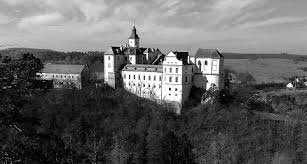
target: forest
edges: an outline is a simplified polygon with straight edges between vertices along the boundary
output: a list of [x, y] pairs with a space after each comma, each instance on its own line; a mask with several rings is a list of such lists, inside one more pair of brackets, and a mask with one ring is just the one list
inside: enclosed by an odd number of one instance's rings
[[[251, 98], [249, 87], [237, 88], [237, 90], [208, 93], [208, 96], [215, 97], [213, 102], [202, 106], [199, 102], [201, 92], [191, 94], [191, 103], [186, 106], [180, 115], [173, 113], [166, 104], [159, 104], [153, 100], [149, 100], [137, 97], [121, 89], [114, 89], [104, 86], [97, 88], [91, 85], [81, 90], [57, 90], [46, 87], [37, 87], [36, 72], [40, 71], [43, 67], [41, 60], [30, 54], [24, 54], [21, 58], [10, 60], [0, 66], [0, 163], [55, 163], [71, 164], [80, 163], [108, 163], [125, 164], [132, 163], [141, 164], [145, 163], [156, 164], [160, 163], [177, 164], [203, 163], [214, 164], [220, 163], [227, 164], [269, 164], [292, 163], [298, 164], [306, 162], [304, 158], [305, 148], [304, 123], [300, 120], [285, 122], [267, 121], [258, 116], [255, 112], [273, 112], [269, 103]], [[303, 109], [307, 106], [291, 106]]]

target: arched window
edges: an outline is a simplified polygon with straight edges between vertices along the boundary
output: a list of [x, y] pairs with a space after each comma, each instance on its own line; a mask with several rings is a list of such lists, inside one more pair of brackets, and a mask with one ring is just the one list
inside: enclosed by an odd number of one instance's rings
[[205, 65], [208, 65], [208, 61], [205, 61]]
[[199, 68], [201, 68], [201, 61], [199, 59], [198, 64]]

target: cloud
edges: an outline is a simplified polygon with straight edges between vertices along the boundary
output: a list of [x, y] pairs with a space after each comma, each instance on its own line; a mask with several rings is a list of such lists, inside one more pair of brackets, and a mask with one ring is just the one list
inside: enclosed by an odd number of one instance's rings
[[46, 26], [44, 25], [51, 26], [58, 25], [60, 23], [64, 21], [64, 17], [59, 13], [57, 12], [53, 12], [55, 13], [50, 13], [46, 14], [38, 15], [22, 18], [20, 22], [18, 23], [18, 27], [23, 28], [30, 28], [40, 26]]
[[291, 23], [306, 21], [307, 21], [307, 17], [279, 17], [277, 18], [273, 18], [261, 21], [255, 21], [247, 22], [239, 26], [238, 28], [241, 29], [257, 28], [261, 27], [277, 25]]
[[[307, 23], [305, 20], [306, 14], [304, 6], [307, 6], [307, 1], [293, 2], [273, 0], [156, 0], [48, 0], [0, 0], [0, 26], [1, 32], [0, 42], [6, 43], [6, 39], [13, 43], [30, 45], [45, 46], [53, 46], [59, 49], [89, 48], [96, 47], [101, 48], [105, 45], [121, 44], [125, 42], [130, 33], [134, 19], [141, 38], [141, 42], [149, 45], [152, 43], [170, 45], [207, 45], [211, 47], [235, 47], [244, 43], [249, 47], [248, 43], [251, 39], [255, 44], [261, 42], [261, 38], [280, 37], [291, 32], [298, 35], [299, 31], [294, 30], [294, 23], [300, 23], [300, 28], [306, 27]], [[274, 31], [265, 31], [264, 27], [273, 27]], [[277, 25], [282, 25], [288, 25], [282, 29]], [[277, 32], [283, 30], [282, 34]], [[253, 29], [253, 33], [249, 32]]]

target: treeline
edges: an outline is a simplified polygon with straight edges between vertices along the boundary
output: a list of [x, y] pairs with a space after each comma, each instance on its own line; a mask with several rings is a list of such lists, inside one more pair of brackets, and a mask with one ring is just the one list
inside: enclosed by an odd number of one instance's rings
[[42, 49], [19, 48], [18, 48], [13, 48], [9, 49], [1, 50], [0, 53], [3, 58], [11, 58], [16, 59], [21, 58], [23, 54], [28, 53], [32, 54], [36, 57], [40, 59], [43, 63], [48, 62], [52, 63], [71, 64], [89, 64], [89, 65], [94, 63], [97, 61], [102, 61], [103, 63], [103, 56], [104, 52], [95, 51], [83, 52], [62, 52], [50, 50]]
[[[30, 86], [29, 80], [35, 77], [35, 72], [41, 69], [41, 62], [32, 56], [27, 55], [18, 60], [13, 60], [4, 67], [0, 67], [0, 79], [7, 79], [0, 82], [0, 162], [15, 163], [140, 163], [168, 163], [172, 164], [189, 163], [235, 163], [277, 163], [281, 160], [286, 163], [304, 163], [301, 136], [301, 130], [303, 126], [300, 122], [275, 124], [263, 120], [254, 114], [251, 103], [247, 103], [249, 98], [239, 90], [235, 93], [213, 94], [217, 96], [212, 103], [206, 105], [194, 104], [195, 107], [183, 110], [181, 115], [177, 115], [168, 109], [166, 105], [161, 104], [135, 96], [121, 89], [114, 90], [106, 86], [98, 88], [90, 87], [80, 90], [56, 90], [36, 89]], [[226, 96], [224, 94], [235, 94]]]

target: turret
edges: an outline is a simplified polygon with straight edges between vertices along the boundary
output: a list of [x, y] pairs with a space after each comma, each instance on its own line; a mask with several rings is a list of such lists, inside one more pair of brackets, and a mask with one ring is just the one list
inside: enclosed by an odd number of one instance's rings
[[135, 25], [132, 30], [132, 33], [130, 37], [129, 38], [128, 42], [130, 47], [135, 47], [139, 48], [140, 46], [140, 41], [139, 43], [140, 39], [138, 35], [137, 36], [137, 31], [135, 27]]

